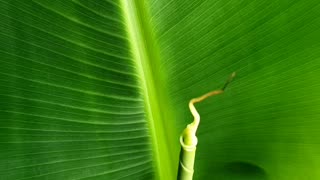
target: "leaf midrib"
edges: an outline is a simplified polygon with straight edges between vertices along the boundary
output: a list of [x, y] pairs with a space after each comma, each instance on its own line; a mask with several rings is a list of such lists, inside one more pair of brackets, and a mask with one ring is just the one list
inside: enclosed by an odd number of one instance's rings
[[152, 145], [156, 179], [161, 179], [172, 180], [176, 178], [178, 164], [179, 150], [178, 135], [174, 127], [174, 114], [168, 97], [163, 70], [160, 72], [160, 61], [159, 52], [150, 27], [151, 25], [147, 10], [143, 1], [133, 1], [121, 0], [121, 4], [126, 24], [129, 41], [134, 61], [136, 65], [137, 73], [140, 77], [139, 82], [142, 88], [144, 98], [145, 110], [146, 111], [150, 138]]

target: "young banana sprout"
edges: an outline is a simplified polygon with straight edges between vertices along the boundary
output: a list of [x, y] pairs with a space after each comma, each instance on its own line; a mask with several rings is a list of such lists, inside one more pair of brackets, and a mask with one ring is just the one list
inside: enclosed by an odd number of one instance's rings
[[180, 154], [180, 158], [178, 174], [178, 180], [192, 180], [195, 157], [196, 146], [198, 141], [196, 136], [196, 132], [198, 128], [200, 121], [200, 116], [195, 107], [194, 104], [200, 102], [209, 97], [223, 93], [227, 86], [232, 80], [235, 76], [235, 72], [233, 72], [228, 79], [224, 85], [222, 89], [209, 92], [197, 98], [194, 98], [190, 100], [189, 104], [189, 108], [194, 118], [193, 122], [187, 125], [187, 126], [182, 133], [180, 137], [181, 150]]

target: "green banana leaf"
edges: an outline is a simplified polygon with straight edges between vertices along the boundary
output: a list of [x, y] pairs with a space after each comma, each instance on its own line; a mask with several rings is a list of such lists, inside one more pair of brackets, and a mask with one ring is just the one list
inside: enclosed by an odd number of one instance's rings
[[75, 0], [1, 0], [0, 5], [1, 20], [0, 25], [0, 180], [48, 179], [52, 180], [99, 179], [151, 179], [172, 180], [177, 178], [180, 146], [179, 141], [180, 132], [193, 120], [188, 108], [188, 101], [209, 91], [221, 88], [227, 78], [234, 71], [238, 75], [224, 93], [196, 105], [201, 116], [201, 121], [197, 135], [198, 139], [194, 179], [241, 180], [261, 179], [280, 180], [315, 180], [320, 179], [320, 2], [316, 0], [230, 0], [226, 1], [218, 0], [152, 0], [148, 1], [130, 0], [101, 0], [97, 1]]

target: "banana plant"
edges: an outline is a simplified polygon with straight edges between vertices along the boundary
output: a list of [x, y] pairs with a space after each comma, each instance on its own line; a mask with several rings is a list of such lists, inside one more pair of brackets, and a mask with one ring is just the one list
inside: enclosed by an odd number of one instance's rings
[[[184, 137], [184, 128], [194, 120], [188, 108], [190, 100], [216, 89], [220, 94], [195, 105], [201, 118], [201, 122], [197, 128], [197, 151], [192, 161], [193, 175], [184, 178], [228, 180], [281, 180], [320, 179], [320, 2], [316, 0], [227, 0], [186, 0], [99, 0], [94, 1], [80, 0], [0, 0], [1, 19], [0, 24], [0, 180], [55, 180], [144, 179], [173, 180], [181, 177], [180, 164], [180, 136]], [[237, 75], [224, 94], [219, 91], [232, 71]]]

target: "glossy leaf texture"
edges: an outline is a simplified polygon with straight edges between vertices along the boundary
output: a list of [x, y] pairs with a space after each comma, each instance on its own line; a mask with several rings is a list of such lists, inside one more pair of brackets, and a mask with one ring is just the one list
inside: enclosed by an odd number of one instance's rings
[[[221, 88], [229, 75], [235, 71], [237, 75], [224, 94], [211, 98], [196, 106], [201, 114], [201, 121], [197, 135], [199, 141], [197, 149], [194, 179], [271, 180], [320, 179], [320, 173], [320, 38], [320, 2], [316, 0], [252, 0], [209, 1], [187, 0], [114, 1], [110, 0], [93, 1], [77, 0], [68, 1], [58, 0], [1, 0], [0, 5], [0, 66], [0, 179], [164, 179], [175, 179], [178, 167], [179, 147], [179, 134], [192, 119], [187, 105], [189, 100], [212, 90]], [[125, 2], [134, 6], [124, 7]]]
[[108, 1], [90, 1], [80, 0], [72, 1], [54, 0], [39, 0], [32, 1], [24, 0], [0, 1], [1, 22], [0, 31], [0, 52], [1, 56], [0, 69], [0, 117], [1, 121], [0, 130], [0, 179], [18, 180], [27, 179], [119, 179], [152, 179], [154, 172], [152, 161], [150, 138], [146, 122], [143, 99], [136, 68], [133, 62], [121, 7], [120, 2]]
[[229, 75], [235, 71], [237, 75], [224, 94], [209, 99], [197, 106], [201, 115], [201, 121], [198, 132], [198, 143], [194, 179], [271, 179], [275, 180], [312, 179], [320, 179], [320, 109], [320, 2], [315, 0], [306, 1], [298, 0], [289, 1], [285, 0], [272, 0], [252, 1], [242, 0], [214, 1], [154, 0], [150, 3], [151, 17], [162, 60], [162, 69], [168, 76], [167, 82], [170, 98], [175, 107], [177, 118], [175, 122], [177, 127], [182, 131], [186, 124], [193, 120], [186, 105], [191, 98], [199, 96], [211, 90], [221, 88]]

